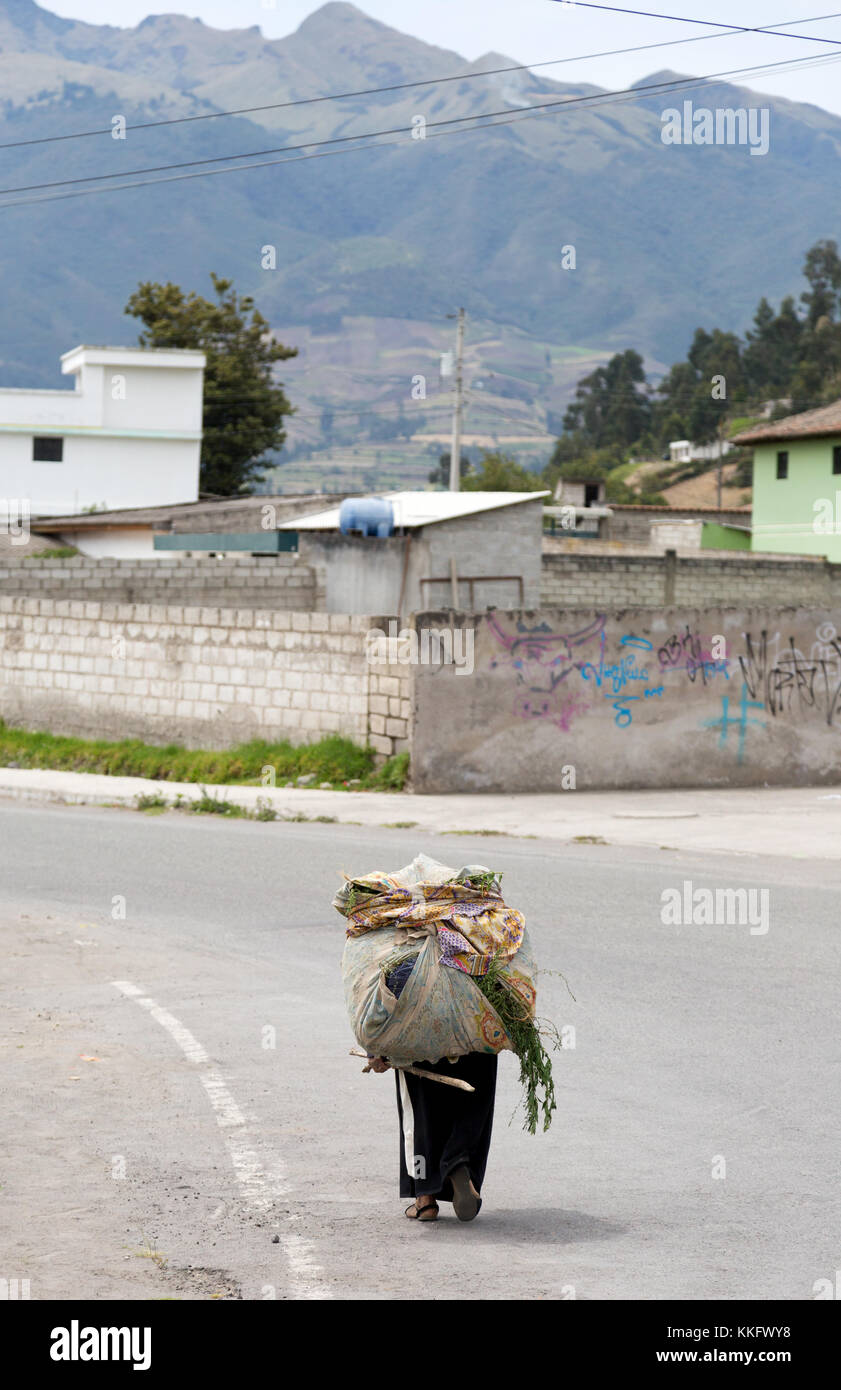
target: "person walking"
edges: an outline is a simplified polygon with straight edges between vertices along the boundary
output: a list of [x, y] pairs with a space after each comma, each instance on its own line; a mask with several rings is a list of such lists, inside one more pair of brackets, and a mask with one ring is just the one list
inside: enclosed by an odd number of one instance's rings
[[481, 865], [467, 865], [457, 872], [421, 854], [409, 865], [392, 873], [375, 872], [346, 878], [332, 904], [347, 922], [342, 967], [345, 1000], [353, 1031], [367, 1059], [367, 1071], [395, 1070], [399, 1133], [399, 1194], [412, 1200], [405, 1210], [406, 1218], [430, 1223], [439, 1217], [441, 1203], [451, 1204], [458, 1221], [469, 1222], [479, 1214], [492, 1133], [499, 1050], [513, 1048], [503, 1020], [484, 992], [486, 984], [517, 1001], [512, 1018], [518, 1024], [534, 1016], [534, 961], [525, 946], [525, 918], [502, 899], [499, 874]]
[[[426, 1060], [417, 1062], [418, 1068], [467, 1082], [474, 1089], [470, 1092], [400, 1070], [394, 1072], [399, 1122], [399, 1196], [412, 1199], [404, 1216], [427, 1223], [438, 1219], [440, 1203], [451, 1203], [457, 1218], [464, 1223], [475, 1218], [482, 1206], [481, 1194], [491, 1141], [498, 1060], [497, 1054], [473, 1052], [451, 1061], [445, 1058], [435, 1063]], [[381, 1072], [391, 1069], [386, 1058], [368, 1058], [372, 1071]]]

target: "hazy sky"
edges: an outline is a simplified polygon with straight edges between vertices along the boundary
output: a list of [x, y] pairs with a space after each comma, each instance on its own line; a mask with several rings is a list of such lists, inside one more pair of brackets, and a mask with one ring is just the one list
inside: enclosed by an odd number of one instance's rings
[[[638, 7], [730, 25], [770, 25], [782, 23], [786, 28], [833, 41], [829, 43], [806, 42], [793, 38], [755, 34], [730, 35], [623, 56], [568, 63], [545, 70], [548, 75], [591, 82], [607, 88], [621, 88], [640, 77], [664, 67], [700, 75], [830, 52], [833, 60], [783, 74], [776, 73], [738, 80], [764, 91], [818, 104], [841, 115], [841, 16], [820, 19], [823, 8], [813, 0], [649, 0], [627, 0]], [[493, 49], [524, 63], [590, 54], [632, 45], [682, 39], [710, 32], [705, 27], [636, 16], [612, 14], [554, 0], [365, 0], [357, 7], [396, 28], [474, 59]], [[169, 4], [143, 0], [55, 0], [42, 6], [64, 16], [129, 27], [152, 13], [184, 13], [221, 29], [258, 25], [268, 37], [281, 37], [293, 31], [307, 15], [322, 6], [309, 0], [174, 0]]]

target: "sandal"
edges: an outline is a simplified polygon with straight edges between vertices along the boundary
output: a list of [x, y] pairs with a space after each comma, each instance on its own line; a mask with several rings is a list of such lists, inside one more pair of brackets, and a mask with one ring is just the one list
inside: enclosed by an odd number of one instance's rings
[[482, 1204], [481, 1199], [470, 1177], [469, 1171], [466, 1165], [462, 1165], [450, 1174], [453, 1192], [453, 1205], [456, 1216], [461, 1221], [466, 1222], [475, 1218]]
[[406, 1208], [404, 1213], [407, 1218], [424, 1222], [428, 1222], [437, 1220], [439, 1213], [438, 1204], [434, 1202], [426, 1205], [422, 1208], [418, 1208], [417, 1203], [413, 1202], [410, 1206]]

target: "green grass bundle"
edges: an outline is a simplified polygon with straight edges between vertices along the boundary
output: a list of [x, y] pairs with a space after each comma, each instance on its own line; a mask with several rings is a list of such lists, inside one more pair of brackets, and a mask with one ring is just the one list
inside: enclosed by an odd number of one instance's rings
[[485, 976], [474, 977], [473, 981], [499, 1016], [520, 1063], [520, 1082], [524, 1089], [525, 1127], [531, 1135], [536, 1133], [539, 1116], [542, 1112], [544, 1132], [549, 1128], [556, 1105], [551, 1059], [543, 1041], [545, 1035], [556, 1049], [562, 1046], [556, 1026], [543, 1020], [539, 1023], [525, 1012], [522, 999], [512, 991], [505, 974], [505, 962], [498, 957], [494, 957]]
[[[524, 1010], [522, 998], [512, 991], [505, 973], [505, 961], [500, 957], [493, 957], [488, 971], [484, 976], [472, 977], [472, 981], [498, 1015], [520, 1064], [520, 1082], [524, 1089], [525, 1129], [535, 1135], [542, 1111], [544, 1133], [549, 1128], [556, 1105], [551, 1059], [543, 1041], [546, 1036], [557, 1050], [562, 1046], [557, 1028], [550, 1022], [531, 1018]], [[406, 951], [405, 947], [395, 951], [380, 967], [390, 989], [393, 972], [406, 962], [417, 958], [417, 951]]]
[[[490, 956], [487, 973], [469, 977], [497, 1015], [520, 1065], [520, 1082], [524, 1090], [525, 1128], [531, 1134], [537, 1133], [538, 1121], [542, 1116], [544, 1132], [549, 1129], [556, 1104], [551, 1058], [543, 1039], [558, 1050], [563, 1046], [557, 1028], [549, 1022], [532, 1017], [521, 995], [517, 993], [507, 969], [508, 962], [504, 954]], [[387, 988], [398, 997], [407, 983], [408, 965], [413, 969], [418, 957], [417, 944], [401, 942], [378, 966]], [[490, 900], [501, 902], [501, 874], [479, 866], [466, 866], [448, 882], [464, 884]], [[379, 890], [357, 881], [346, 881], [333, 903], [347, 915]]]

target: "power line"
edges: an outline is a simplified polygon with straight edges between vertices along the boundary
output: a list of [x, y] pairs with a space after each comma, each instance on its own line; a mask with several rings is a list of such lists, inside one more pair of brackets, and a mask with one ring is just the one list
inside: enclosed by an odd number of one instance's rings
[[[743, 26], [724, 26], [711, 21], [686, 20], [686, 22], [718, 28], [717, 34], [698, 35], [678, 40], [668, 40], [528, 64], [516, 64], [498, 68], [406, 82], [251, 107], [203, 113], [198, 115], [130, 124], [127, 129], [137, 131], [257, 113], [362, 97], [499, 75], [629, 54], [699, 42], [746, 32], [774, 33], [782, 25], [751, 28]], [[0, 150], [39, 145], [113, 134], [113, 126], [99, 129], [0, 143]], [[841, 16], [840, 12], [781, 23], [812, 23]], [[779, 34], [812, 42], [841, 43], [841, 41], [799, 34]], [[618, 12], [647, 16], [647, 12], [627, 10]], [[589, 8], [612, 9], [607, 6], [589, 5]], [[674, 15], [657, 18], [678, 19]]]
[[[809, 36], [798, 33], [782, 32], [784, 25], [790, 23], [810, 23], [841, 17], [837, 12], [808, 18], [781, 22], [775, 25], [755, 26], [729, 25], [727, 31], [731, 33], [767, 33], [775, 36], [793, 38], [811, 42], [841, 43], [841, 40], [826, 39], [819, 36]], [[588, 8], [618, 14], [625, 14], [637, 17], [649, 17], [707, 27], [723, 28], [720, 22], [674, 15], [595, 3], [594, 0], [575, 0], [575, 8]], [[563, 0], [553, 0], [553, 3], [563, 3]]]
[[[512, 113], [510, 107], [466, 116], [427, 121], [425, 125], [440, 134], [457, 134], [462, 132], [441, 127], [465, 126], [469, 122], [487, 122], [467, 129], [483, 129], [550, 112], [554, 114], [570, 106], [585, 107], [612, 104], [614, 99], [636, 101], [649, 93], [691, 90], [721, 78], [810, 66], [825, 59], [838, 61], [841, 56], [831, 51], [811, 59], [792, 59], [722, 71], [697, 78], [675, 79], [660, 83], [644, 84], [617, 90], [535, 104]], [[326, 153], [344, 153], [349, 145], [353, 148], [380, 148], [376, 144], [364, 146], [352, 143], [367, 140], [378, 140], [385, 136], [413, 134], [413, 126], [400, 126], [377, 131], [305, 142], [301, 144], [179, 162], [171, 164], [0, 189], [0, 195], [35, 192], [84, 184], [103, 183], [150, 173], [164, 173], [172, 170], [193, 169], [206, 165], [309, 149], [319, 150], [326, 146], [343, 146], [342, 150], [331, 150]], [[167, 179], [157, 179], [116, 186], [120, 188], [138, 187], [234, 171], [229, 169], [204, 169], [202, 173], [184, 174]], [[247, 169], [296, 161], [283, 159], [239, 167]], [[22, 200], [27, 203], [53, 201], [52, 196], [41, 199]], [[87, 187], [80, 196], [100, 190]], [[298, 159], [315, 158], [319, 155], [298, 155]], [[0, 207], [17, 206], [22, 203], [10, 202]]]

